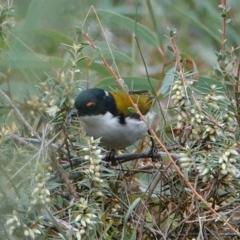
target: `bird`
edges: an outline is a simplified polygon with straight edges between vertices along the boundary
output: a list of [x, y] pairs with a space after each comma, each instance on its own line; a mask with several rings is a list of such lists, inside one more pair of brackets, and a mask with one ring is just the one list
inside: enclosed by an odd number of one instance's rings
[[[91, 136], [95, 139], [100, 138], [100, 144], [108, 149], [124, 149], [129, 146], [134, 144], [138, 140], [149, 130], [146, 124], [136, 112], [130, 111], [133, 106], [126, 93], [122, 91], [109, 91], [99, 88], [89, 88], [91, 89], [84, 90], [77, 95], [74, 105], [75, 109], [69, 114], [68, 118], [71, 118], [77, 115], [82, 123], [87, 135]], [[149, 111], [153, 103], [153, 98], [147, 90], [142, 90], [138, 91], [130, 91], [129, 94], [134, 103], [137, 104], [138, 108], [143, 115], [146, 115]]]

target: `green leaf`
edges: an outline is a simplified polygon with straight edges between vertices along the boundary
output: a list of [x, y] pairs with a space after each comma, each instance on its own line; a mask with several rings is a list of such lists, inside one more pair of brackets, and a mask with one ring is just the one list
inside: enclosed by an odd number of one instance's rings
[[218, 78], [223, 79], [223, 74], [220, 70], [216, 69], [215, 68], [215, 73]]
[[162, 81], [161, 88], [161, 92], [163, 95], [167, 93], [167, 91], [168, 93], [170, 89], [172, 84], [173, 84], [174, 78], [175, 77], [174, 74], [176, 71], [176, 69], [174, 68], [172, 68], [168, 70], [164, 76], [164, 77]]
[[129, 107], [128, 110], [130, 113], [136, 113], [136, 109], [133, 107]]
[[58, 45], [62, 43], [72, 45], [74, 41], [72, 39], [65, 35], [60, 32], [56, 31], [57, 30], [42, 28], [38, 28], [40, 29], [33, 29], [27, 30], [22, 33], [25, 33], [27, 35], [32, 36], [34, 35], [40, 39], [42, 38], [46, 38], [47, 40], [52, 42], [57, 45]]
[[171, 29], [169, 34], [171, 38], [172, 37], [174, 36], [174, 31], [172, 30]]
[[205, 208], [205, 209], [210, 207], [204, 202], [200, 202], [199, 205], [201, 208]]
[[174, 52], [173, 48], [169, 45], [168, 44], [167, 48], [169, 51]]
[[62, 67], [65, 63], [65, 61], [61, 58], [48, 56], [46, 55], [30, 53], [27, 53], [23, 51], [8, 51], [10, 52], [5, 52], [0, 55], [0, 66], [3, 67], [8, 67], [14, 69], [42, 69], [48, 67], [52, 67], [57, 68]]
[[124, 223], [127, 223], [128, 220], [133, 210], [134, 210], [141, 200], [140, 196], [139, 198], [136, 198], [131, 205], [130, 205], [126, 214], [124, 217]]
[[[26, 94], [28, 93], [31, 95], [35, 95], [39, 94], [38, 89], [32, 84], [30, 84], [27, 82], [13, 80], [8, 84], [9, 83], [5, 83], [1, 84], [1, 89], [6, 92], [10, 92], [13, 100], [23, 103], [25, 98], [26, 98]], [[22, 94], [19, 94], [20, 93]]]
[[222, 18], [226, 18], [227, 17], [226, 13], [225, 13], [221, 14], [221, 16]]
[[127, 28], [136, 34], [136, 36], [140, 37], [141, 38], [148, 43], [157, 47], [159, 46], [157, 38], [155, 34], [147, 29], [146, 27], [142, 25], [127, 17], [108, 11], [99, 9], [97, 12], [101, 17], [107, 20], [107, 23], [114, 23], [118, 25], [121, 25]]
[[[124, 84], [125, 84], [130, 88], [128, 89], [139, 90], [147, 90], [151, 91], [153, 90], [157, 90], [158, 84], [159, 86], [158, 80], [150, 78], [148, 82], [148, 80], [147, 78], [141, 77], [122, 77], [123, 81], [124, 79]], [[122, 90], [113, 77], [109, 77], [109, 78], [102, 79], [102, 80], [92, 85], [95, 87], [103, 88], [106, 90]]]
[[227, 215], [223, 214], [225, 213], [220, 213], [220, 217], [219, 220], [223, 221], [227, 221], [228, 218]]
[[[222, 41], [220, 39], [211, 28], [212, 25], [210, 24], [207, 25], [200, 21], [199, 22], [199, 18], [196, 17], [197, 15], [187, 7], [189, 7], [189, 5], [185, 5], [184, 3], [180, 4], [176, 4], [176, 2], [174, 1], [165, 1], [165, 4], [171, 7], [171, 8], [176, 14], [180, 14], [181, 16], [181, 18], [187, 18], [190, 23], [191, 21], [191, 25], [194, 24], [196, 24], [196, 26], [205, 31], [208, 36], [213, 38], [215, 41], [220, 42]], [[160, 0], [157, 1], [160, 5], [162, 0], [161, 0]], [[207, 5], [207, 0], [206, 3]]]
[[95, 61], [90, 63], [83, 60], [83, 61], [78, 62], [77, 67], [81, 69], [81, 68], [88, 69], [89, 69], [96, 72], [101, 75], [106, 77], [111, 76], [111, 74], [107, 69], [105, 65], [101, 62]]
[[226, 23], [230, 23], [231, 21], [230, 17], [229, 19], [226, 19]]
[[112, 60], [114, 56], [115, 61], [116, 60], [117, 60], [127, 63], [131, 64], [135, 64], [133, 60], [125, 54], [119, 51], [115, 50], [111, 50], [111, 53], [109, 49], [99, 49], [99, 51], [97, 55], [98, 56], [94, 56], [90, 59], [93, 59], [98, 58], [99, 53], [102, 56], [106, 59], [110, 59]]
[[197, 83], [196, 88], [196, 89], [200, 89], [202, 92], [203, 93], [208, 93], [209, 91], [209, 86], [214, 85], [216, 85], [219, 91], [225, 92], [227, 87], [228, 91], [233, 93], [234, 91], [232, 84], [230, 82], [222, 81], [221, 81], [207, 77], [200, 77]]
[[130, 238], [130, 240], [134, 240], [137, 239], [137, 230], [135, 227]]

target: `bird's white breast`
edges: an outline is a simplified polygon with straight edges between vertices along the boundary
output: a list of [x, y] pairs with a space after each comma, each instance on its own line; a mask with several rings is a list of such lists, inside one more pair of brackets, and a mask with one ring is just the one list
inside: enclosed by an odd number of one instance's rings
[[126, 119], [126, 124], [119, 124], [119, 118], [112, 115], [112, 114], [108, 112], [103, 115], [92, 116], [94, 115], [88, 116], [83, 116], [80, 118], [82, 122], [86, 132], [89, 136], [93, 136], [95, 139], [101, 137], [101, 144], [106, 147], [111, 148], [117, 148], [119, 149], [124, 148], [133, 144], [142, 137], [143, 133], [147, 132], [147, 127], [145, 123], [140, 120], [127, 117]]

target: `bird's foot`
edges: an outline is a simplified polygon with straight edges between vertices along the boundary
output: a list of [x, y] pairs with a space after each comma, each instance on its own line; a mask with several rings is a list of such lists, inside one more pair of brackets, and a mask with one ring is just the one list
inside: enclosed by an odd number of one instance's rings
[[150, 147], [152, 148], [149, 150], [149, 157], [153, 160], [151, 161], [155, 162], [160, 159], [161, 159], [161, 156], [158, 156], [158, 149], [155, 145]]
[[151, 148], [149, 152], [149, 157], [153, 160], [151, 161], [155, 162], [157, 161], [159, 157], [157, 155], [158, 149], [155, 144], [154, 139], [149, 129], [148, 132], [148, 133], [150, 137], [151, 144]]
[[103, 161], [110, 163], [111, 163], [111, 166], [116, 166], [117, 164], [116, 159], [115, 161], [116, 149], [111, 149], [106, 155], [103, 159]]

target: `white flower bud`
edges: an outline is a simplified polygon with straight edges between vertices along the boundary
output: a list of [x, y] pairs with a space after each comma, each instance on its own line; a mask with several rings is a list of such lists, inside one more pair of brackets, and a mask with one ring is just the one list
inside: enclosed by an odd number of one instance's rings
[[229, 172], [227, 170], [223, 170], [223, 168], [220, 172], [221, 172], [221, 174], [225, 175]]
[[85, 218], [85, 222], [88, 224], [91, 224], [92, 223], [90, 218], [86, 217], [88, 218]]
[[15, 222], [15, 219], [13, 218], [11, 218], [7, 220], [6, 223], [8, 225], [10, 225]]
[[200, 175], [202, 175], [202, 176], [207, 174], [209, 172], [209, 168], [206, 167], [201, 173]]
[[187, 155], [186, 157], [182, 157], [178, 160], [183, 163], [187, 162], [191, 162], [191, 160]]
[[224, 160], [223, 161], [222, 155], [219, 159], [219, 164], [222, 164]]
[[203, 176], [202, 182], [205, 183], [209, 180], [209, 176], [208, 175], [204, 175], [206, 176]]
[[24, 234], [25, 236], [29, 236], [29, 230], [27, 228], [25, 231], [24, 229]]
[[78, 232], [82, 235], [85, 234], [86, 231], [83, 229], [82, 229]]
[[224, 153], [222, 156], [223, 160], [227, 163], [228, 162], [228, 158]]
[[77, 222], [81, 219], [82, 215], [78, 214], [80, 215], [76, 215], [78, 216], [75, 218], [76, 223]]
[[222, 170], [226, 170], [226, 164], [224, 163], [223, 162], [221, 166]]
[[180, 115], [178, 115], [177, 120], [180, 121], [182, 120], [182, 116]]
[[82, 220], [80, 221], [83, 226], [86, 227], [86, 223], [84, 219], [80, 219]]
[[180, 163], [181, 168], [187, 168], [191, 166], [191, 163], [190, 162], [186, 162], [184, 163]]
[[228, 150], [232, 155], [236, 155], [236, 156], [240, 154], [234, 149], [230, 149]]
[[173, 91], [177, 89], [178, 89], [179, 86], [175, 84], [174, 84], [172, 89]]
[[236, 159], [232, 158], [229, 158], [229, 162], [234, 163], [236, 163]]

